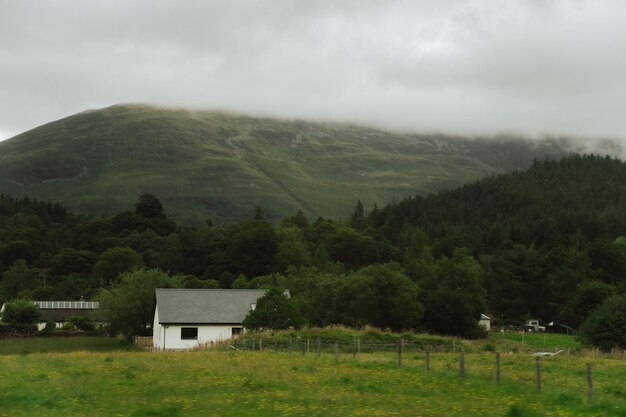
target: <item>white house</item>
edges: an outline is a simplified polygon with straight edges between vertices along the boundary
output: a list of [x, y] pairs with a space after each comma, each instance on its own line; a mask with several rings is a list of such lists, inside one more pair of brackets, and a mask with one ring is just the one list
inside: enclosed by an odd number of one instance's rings
[[491, 319], [490, 317], [486, 315], [481, 313], [478, 325], [484, 327], [486, 331], [490, 331], [491, 325]]
[[267, 290], [225, 289], [156, 289], [156, 306], [153, 325], [153, 345], [157, 350], [166, 349], [181, 350], [194, 348], [212, 341], [226, 340], [243, 331], [242, 322], [249, 312], [256, 307], [257, 300], [265, 294]]

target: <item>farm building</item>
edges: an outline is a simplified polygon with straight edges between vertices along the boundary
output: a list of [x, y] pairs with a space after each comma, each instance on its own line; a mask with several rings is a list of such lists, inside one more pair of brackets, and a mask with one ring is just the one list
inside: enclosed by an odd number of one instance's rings
[[491, 319], [490, 317], [486, 315], [481, 313], [478, 325], [484, 327], [486, 331], [490, 331], [491, 325]]
[[153, 325], [153, 346], [157, 349], [170, 349], [179, 350], [190, 349], [211, 342], [228, 339], [242, 332], [243, 328], [242, 322], [249, 312], [256, 307], [257, 300], [265, 294], [267, 290], [223, 289], [156, 289], [156, 306]]
[[[99, 302], [89, 301], [34, 301], [34, 303], [40, 311], [41, 317], [41, 322], [37, 324], [38, 330], [42, 330], [46, 325], [47, 322], [54, 322], [57, 328], [62, 328], [64, 324], [72, 318], [79, 317], [86, 317], [91, 319], [95, 319], [95, 314], [99, 308]], [[0, 311], [3, 312], [5, 308], [4, 303]]]

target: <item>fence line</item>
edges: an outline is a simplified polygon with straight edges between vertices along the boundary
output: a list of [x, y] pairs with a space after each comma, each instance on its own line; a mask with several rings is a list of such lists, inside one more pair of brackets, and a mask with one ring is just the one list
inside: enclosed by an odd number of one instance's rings
[[[314, 352], [318, 356], [323, 352], [333, 352], [334, 344], [338, 345], [340, 352], [358, 353], [389, 352], [396, 352], [400, 342], [403, 351], [422, 353], [427, 351], [434, 352], [453, 352], [468, 351], [466, 346], [457, 343], [450, 345], [435, 343], [428, 344], [412, 342], [401, 339], [396, 342], [364, 343], [359, 339], [355, 341], [324, 340], [316, 336], [316, 338], [292, 338], [284, 340], [249, 339], [245, 338], [223, 341], [237, 350], [265, 350], [288, 351], [293, 350], [294, 343], [306, 343], [306, 353]], [[529, 347], [528, 350], [510, 349], [503, 349], [512, 353], [540, 353], [545, 356], [559, 355], [563, 356], [596, 357], [622, 359], [626, 359], [626, 350], [618, 349], [613, 349], [609, 352], [603, 352], [596, 348], [592, 349], [577, 349], [573, 351], [569, 348], [554, 346], [549, 349], [542, 349]], [[475, 350], [471, 353], [494, 351], [489, 349]]]
[[[394, 343], [390, 342], [382, 343], [362, 343], [360, 338], [354, 341], [323, 340], [318, 337], [313, 340], [316, 357], [320, 358], [322, 354], [332, 354], [336, 363], [341, 354], [351, 355], [354, 360], [360, 353], [384, 354], [389, 353], [389, 364], [395, 362], [398, 368], [408, 366], [421, 366], [415, 364], [415, 360], [421, 361], [423, 357], [409, 356], [410, 361], [404, 362], [404, 354], [423, 353], [424, 367], [425, 371], [431, 371], [431, 353], [447, 353], [454, 352], [457, 347], [438, 344], [415, 343], [401, 339]], [[201, 345], [196, 350], [219, 351], [267, 351], [297, 353], [300, 347], [302, 356], [311, 355], [311, 338], [295, 338], [291, 337], [287, 340], [279, 340], [265, 339], [258, 337], [241, 338], [208, 342]], [[555, 346], [555, 352], [539, 352], [535, 354], [535, 386], [538, 393], [542, 392], [542, 356], [570, 355], [569, 349], [557, 351]], [[579, 350], [575, 357], [600, 357], [619, 359], [626, 359], [626, 350], [613, 349], [610, 353], [602, 352], [597, 349]], [[592, 401], [594, 397], [592, 363], [586, 363], [586, 396], [588, 401]], [[458, 378], [465, 378], [468, 374], [466, 367], [466, 354], [463, 344], [458, 349]], [[495, 352], [495, 384], [500, 385], [502, 378], [501, 352]], [[134, 340], [138, 346], [152, 351], [152, 338], [136, 336]], [[450, 370], [448, 363], [446, 370]], [[470, 369], [469, 375], [473, 374]]]
[[[333, 357], [335, 362], [339, 361], [340, 353], [355, 359], [360, 349], [377, 348], [372, 354], [384, 354], [389, 353], [389, 363], [394, 363], [398, 368], [407, 366], [420, 367], [415, 361], [418, 357], [408, 357], [414, 361], [404, 362], [404, 356], [413, 353], [424, 353], [424, 368], [427, 372], [432, 370], [431, 354], [438, 351], [432, 349], [432, 346], [420, 346], [401, 340], [396, 343], [362, 344], [334, 341], [324, 341], [315, 338], [314, 345], [314, 357], [319, 358], [324, 354]], [[290, 340], [283, 344], [272, 344], [260, 339], [251, 339], [249, 344], [244, 340], [235, 341], [235, 340], [207, 345], [215, 351], [221, 350], [240, 351], [262, 351], [287, 352], [297, 355], [298, 349], [293, 346], [300, 346], [302, 357], [311, 356], [311, 339], [301, 339], [295, 342]], [[541, 393], [543, 388], [542, 373], [542, 355], [535, 355], [534, 360], [534, 383], [537, 393]], [[462, 346], [458, 352], [458, 378], [465, 378], [473, 373], [466, 368], [466, 353]], [[593, 385], [592, 364], [587, 362], [586, 367], [586, 396], [588, 401], [593, 401]], [[503, 370], [501, 364], [501, 352], [495, 352], [494, 377], [492, 372], [492, 377], [497, 385], [501, 384]], [[528, 383], [532, 383], [532, 375], [530, 371]], [[451, 371], [448, 364], [444, 371]], [[449, 351], [440, 351], [437, 353], [452, 353]], [[620, 360], [621, 354], [613, 357]], [[599, 352], [590, 352], [593, 356]], [[533, 368], [529, 365], [529, 371]]]
[[[333, 353], [336, 349], [338, 354], [347, 353], [355, 357], [360, 353], [397, 352], [399, 343], [403, 352], [424, 353], [428, 356], [431, 352], [438, 353], [467, 351], [465, 345], [454, 343], [450, 344], [413, 342], [400, 339], [396, 342], [365, 343], [359, 338], [351, 341], [323, 340], [319, 337], [313, 339], [309, 338], [291, 337], [285, 340], [273, 340], [269, 338], [258, 337], [242, 337], [231, 339], [206, 342], [199, 345], [195, 350], [263, 350], [292, 352], [298, 350], [298, 344], [304, 343], [305, 354], [311, 353], [312, 343], [314, 351], [319, 357], [323, 353]], [[530, 349], [526, 351], [511, 349], [510, 353], [538, 353], [545, 356], [559, 355], [564, 356], [589, 357], [621, 359], [626, 359], [626, 350], [614, 348], [609, 352], [604, 352], [596, 348], [590, 349], [577, 349], [573, 351], [569, 348], [561, 348], [554, 346], [551, 350], [545, 349], [539, 353], [537, 349]], [[135, 336], [134, 341], [137, 346], [142, 349], [155, 351], [152, 337]], [[478, 352], [493, 351], [483, 349]]]

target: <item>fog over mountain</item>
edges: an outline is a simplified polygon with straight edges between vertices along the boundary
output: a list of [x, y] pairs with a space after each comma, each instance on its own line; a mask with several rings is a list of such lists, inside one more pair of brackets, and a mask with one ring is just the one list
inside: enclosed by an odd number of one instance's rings
[[595, 1], [494, 0], [464, 1], [297, 1], [253, 0], [234, 2], [120, 0], [44, 2], [30, 0], [0, 1], [0, 140], [88, 108], [99, 108], [121, 102], [137, 102], [205, 109], [228, 109], [255, 115], [364, 123], [408, 132], [471, 135], [514, 133], [535, 137], [563, 135], [624, 140], [626, 121], [622, 114], [626, 98], [626, 57], [621, 52], [626, 48], [625, 3], [617, 0]]

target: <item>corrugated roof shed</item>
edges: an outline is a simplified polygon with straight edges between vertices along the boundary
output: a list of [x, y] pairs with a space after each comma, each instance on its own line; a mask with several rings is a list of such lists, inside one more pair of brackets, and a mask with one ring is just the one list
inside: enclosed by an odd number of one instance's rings
[[[50, 321], [63, 322], [75, 317], [83, 317], [94, 318], [96, 312], [99, 308], [99, 302], [89, 301], [34, 301], [33, 304], [35, 304], [39, 310], [41, 315], [41, 321], [44, 322]], [[3, 304], [1, 311], [5, 310], [5, 304]]]
[[259, 298], [265, 294], [267, 290], [225, 289], [155, 289], [159, 319], [159, 323], [164, 324], [238, 324], [242, 322]]

